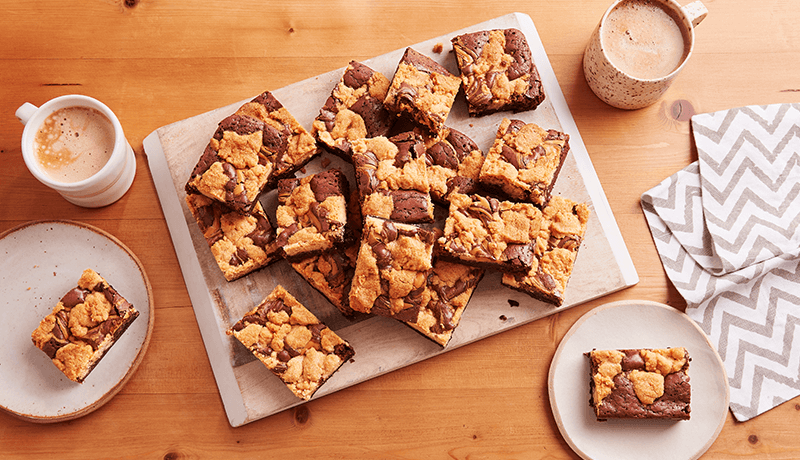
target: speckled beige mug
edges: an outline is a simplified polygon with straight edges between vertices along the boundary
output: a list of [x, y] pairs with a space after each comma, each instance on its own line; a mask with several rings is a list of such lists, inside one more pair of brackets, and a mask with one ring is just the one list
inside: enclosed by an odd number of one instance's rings
[[701, 0], [682, 6], [674, 0], [616, 0], [607, 10], [592, 35], [584, 54], [583, 67], [588, 85], [599, 98], [610, 105], [623, 109], [639, 109], [653, 104], [664, 94], [686, 63], [693, 52], [695, 37], [694, 29], [706, 16], [708, 12]]

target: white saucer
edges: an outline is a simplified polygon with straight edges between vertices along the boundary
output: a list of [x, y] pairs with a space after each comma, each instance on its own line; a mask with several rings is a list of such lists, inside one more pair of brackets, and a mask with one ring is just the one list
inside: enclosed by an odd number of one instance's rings
[[[0, 234], [0, 335], [3, 341], [0, 353], [0, 407], [17, 417], [36, 422], [54, 422], [74, 419], [97, 409], [113, 397], [129, 379], [143, 358], [153, 329], [153, 306], [151, 286], [140, 262], [128, 248], [113, 236], [93, 226], [72, 221], [41, 221], [27, 223]], [[82, 271], [90, 267], [102, 276], [141, 313], [82, 384], [75, 383], [64, 376], [44, 353], [32, 344], [31, 334], [64, 294], [76, 286]]]
[[[727, 377], [722, 361], [702, 330], [685, 313], [663, 304], [642, 300], [613, 302], [591, 310], [578, 320], [567, 333], [559, 345], [550, 367], [548, 385], [551, 407], [558, 427], [566, 441], [575, 452], [585, 459], [697, 459], [710, 447], [721, 431], [727, 416], [730, 396]], [[596, 349], [661, 348], [685, 346], [691, 357], [689, 373], [692, 388], [691, 419], [686, 421], [642, 420], [613, 420], [598, 422], [589, 404], [589, 365], [584, 353]]]

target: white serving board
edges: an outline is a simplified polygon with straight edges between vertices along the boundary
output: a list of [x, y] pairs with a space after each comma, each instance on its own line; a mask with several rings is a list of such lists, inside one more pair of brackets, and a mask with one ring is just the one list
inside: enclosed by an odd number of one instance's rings
[[[563, 306], [558, 308], [503, 287], [498, 273], [489, 271], [477, 288], [450, 343], [445, 349], [391, 318], [371, 317], [358, 321], [347, 320], [324, 297], [310, 287], [284, 260], [234, 282], [226, 282], [214, 261], [206, 242], [184, 202], [184, 184], [220, 121], [256, 94], [228, 106], [159, 128], [145, 139], [144, 145], [151, 171], [225, 408], [232, 426], [239, 426], [300, 404], [287, 388], [243, 347], [225, 334], [226, 329], [266, 296], [277, 284], [281, 284], [335, 331], [351, 343], [357, 353], [353, 361], [345, 364], [316, 394], [317, 398], [375, 377], [635, 284], [638, 277], [615, 220], [531, 18], [525, 14], [513, 13], [410, 46], [439, 62], [454, 73], [458, 70], [449, 40], [458, 34], [489, 29], [517, 28], [525, 33], [545, 88], [546, 101], [535, 110], [516, 114], [503, 113], [469, 119], [462, 93], [458, 97], [446, 124], [467, 134], [486, 152], [492, 144], [497, 127], [505, 115], [570, 134], [570, 151], [553, 193], [590, 204], [592, 213]], [[346, 63], [341, 68], [270, 92], [308, 129], [342, 74]], [[363, 62], [391, 79], [404, 48]], [[263, 195], [261, 200], [268, 212], [275, 209], [275, 191]], [[322, 159], [345, 169], [351, 166], [326, 153]], [[304, 169], [307, 174], [321, 170], [322, 160], [318, 158]], [[441, 53], [433, 53], [433, 47], [440, 43], [444, 48]]]

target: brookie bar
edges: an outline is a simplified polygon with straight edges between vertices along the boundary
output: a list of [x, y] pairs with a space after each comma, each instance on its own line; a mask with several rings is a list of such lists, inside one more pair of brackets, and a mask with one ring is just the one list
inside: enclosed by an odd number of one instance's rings
[[590, 404], [595, 412], [598, 422], [613, 418], [636, 419], [669, 419], [686, 420], [690, 419], [691, 387], [688, 372], [690, 358], [688, 352], [682, 347], [676, 348], [654, 349], [594, 350], [585, 354], [590, 362]]
[[545, 97], [542, 84], [525, 36], [519, 29], [511, 29], [482, 31], [460, 35], [451, 40], [461, 74], [462, 82], [468, 105], [469, 116], [481, 116], [500, 111], [512, 111], [516, 112], [532, 110], [544, 101]]
[[97, 273], [91, 269], [85, 269], [75, 288], [67, 292], [33, 332], [31, 336], [33, 343], [46, 354], [64, 375], [75, 382], [82, 383], [137, 317], [140, 313]]
[[279, 284], [260, 304], [248, 312], [227, 331], [246, 347], [299, 398], [307, 400], [346, 362], [356, 354], [350, 344], [321, 322]]

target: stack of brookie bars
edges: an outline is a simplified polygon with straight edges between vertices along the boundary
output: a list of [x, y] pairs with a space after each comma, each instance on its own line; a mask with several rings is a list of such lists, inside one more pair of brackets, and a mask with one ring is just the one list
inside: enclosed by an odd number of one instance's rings
[[[569, 149], [569, 135], [507, 117], [499, 124], [493, 146], [485, 153], [466, 135], [446, 126], [446, 119], [462, 87], [471, 118], [502, 111], [516, 112], [533, 110], [546, 98], [524, 34], [515, 28], [464, 34], [451, 39], [461, 76], [455, 76], [431, 58], [408, 47], [391, 79], [360, 63], [351, 62], [307, 132], [271, 93], [265, 92], [222, 120], [186, 184], [187, 202], [223, 274], [229, 282], [284, 257], [302, 277], [329, 299], [344, 315], [373, 314], [394, 317], [444, 347], [450, 339], [473, 292], [487, 268], [502, 271], [502, 284], [560, 306], [589, 217], [588, 205], [550, 194]], [[354, 352], [352, 346], [323, 324], [281, 286], [228, 330], [301, 398], [308, 399]], [[350, 184], [344, 171], [332, 169], [298, 178], [294, 174], [324, 150], [351, 162], [356, 184]], [[277, 189], [278, 205], [275, 216], [267, 216], [259, 201], [260, 194]], [[446, 219], [434, 219], [435, 206], [449, 210]]]

